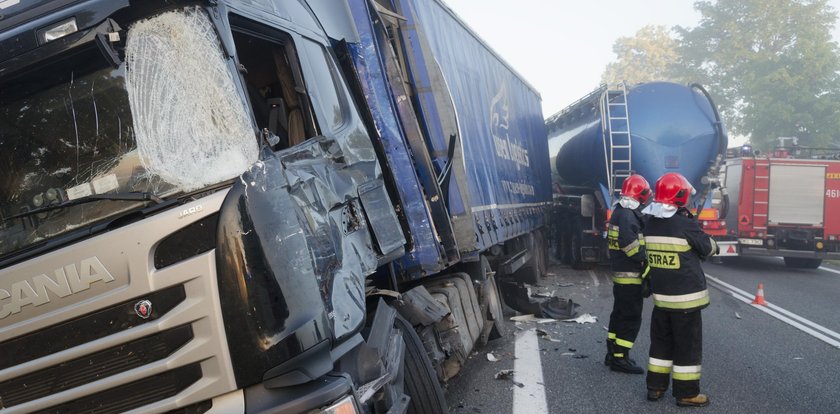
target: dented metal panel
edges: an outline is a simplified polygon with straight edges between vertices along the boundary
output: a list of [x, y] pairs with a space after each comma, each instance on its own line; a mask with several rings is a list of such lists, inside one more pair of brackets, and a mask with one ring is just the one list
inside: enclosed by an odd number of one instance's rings
[[377, 127], [376, 138], [380, 140], [385, 156], [383, 164], [390, 172], [397, 184], [397, 196], [409, 231], [410, 247], [405, 256], [397, 262], [398, 267], [406, 273], [415, 277], [438, 272], [442, 267], [442, 257], [439, 243], [435, 235], [434, 225], [414, 163], [413, 157], [402, 132], [402, 125], [393, 102], [385, 69], [380, 57], [376, 39], [366, 0], [351, 0], [350, 4], [361, 40], [360, 44], [348, 43], [348, 49], [361, 86], [365, 101]]

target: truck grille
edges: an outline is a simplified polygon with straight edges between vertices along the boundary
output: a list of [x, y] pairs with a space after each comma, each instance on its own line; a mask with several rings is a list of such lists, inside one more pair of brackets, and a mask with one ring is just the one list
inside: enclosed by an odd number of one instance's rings
[[165, 358], [192, 339], [193, 335], [191, 327], [187, 325], [102, 351], [7, 381], [0, 382], [0, 396], [5, 407], [9, 407], [27, 402], [82, 385]]
[[[111, 335], [118, 333], [142, 324], [151, 322], [170, 311], [185, 299], [184, 286], [178, 285], [139, 298], [135, 298], [104, 309], [31, 334], [0, 343], [0, 370], [30, 361]], [[145, 299], [150, 300], [154, 305], [152, 315], [147, 319], [141, 319], [135, 314], [134, 307], [136, 302]]]
[[[37, 260], [25, 261], [10, 267], [0, 268], [0, 280], [27, 286], [38, 281], [63, 280], [72, 276], [78, 278], [97, 272], [111, 276], [108, 282], [97, 280], [85, 290], [66, 295], [48, 285], [41, 287], [50, 297], [46, 303], [26, 306], [23, 310], [0, 320], [0, 414], [65, 413], [168, 412], [180, 414], [199, 414], [209, 409], [214, 399], [237, 389], [219, 299], [215, 250], [202, 241], [197, 249], [177, 248], [177, 242], [162, 245], [166, 248], [179, 250], [163, 257], [164, 268], [155, 267], [156, 251], [172, 233], [197, 221], [202, 225], [208, 225], [199, 215], [181, 217], [178, 210], [167, 210], [148, 218], [39, 256]], [[187, 205], [209, 212], [218, 210], [225, 197], [226, 192], [218, 192]], [[89, 262], [98, 264], [96, 269], [83, 267]]]
[[87, 396], [84, 398], [36, 412], [45, 414], [74, 413], [105, 414], [119, 413], [143, 406], [175, 395], [199, 380], [203, 374], [199, 364], [192, 364], [108, 390]]

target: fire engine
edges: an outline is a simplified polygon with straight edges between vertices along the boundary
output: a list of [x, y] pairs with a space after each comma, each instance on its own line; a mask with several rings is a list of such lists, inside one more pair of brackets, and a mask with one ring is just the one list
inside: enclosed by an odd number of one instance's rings
[[768, 256], [783, 257], [786, 266], [796, 268], [818, 268], [824, 259], [840, 259], [840, 198], [840, 149], [813, 148], [799, 147], [795, 138], [781, 138], [779, 146], [769, 153], [762, 154], [748, 146], [730, 149], [721, 179], [725, 189], [719, 197], [719, 217], [707, 217], [703, 227], [719, 241], [723, 256]]

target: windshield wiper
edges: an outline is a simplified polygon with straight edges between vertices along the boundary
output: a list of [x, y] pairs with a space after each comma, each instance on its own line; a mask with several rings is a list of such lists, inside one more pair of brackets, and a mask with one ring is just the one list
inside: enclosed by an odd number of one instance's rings
[[125, 193], [103, 194], [90, 195], [67, 201], [59, 204], [51, 205], [20, 213], [11, 216], [3, 221], [6, 221], [18, 218], [25, 217], [40, 213], [87, 203], [95, 201], [107, 200], [138, 201], [152, 201], [159, 205], [165, 201], [150, 192], [127, 192]]

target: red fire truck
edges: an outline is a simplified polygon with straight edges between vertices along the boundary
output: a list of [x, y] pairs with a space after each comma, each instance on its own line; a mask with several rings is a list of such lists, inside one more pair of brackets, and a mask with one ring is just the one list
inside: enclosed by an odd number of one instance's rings
[[783, 257], [787, 267], [806, 268], [818, 268], [823, 260], [840, 258], [840, 150], [808, 148], [791, 146], [777, 148], [767, 155], [758, 155], [748, 147], [731, 150], [721, 178], [726, 190], [720, 201], [720, 219], [704, 221], [704, 225], [719, 241], [723, 256], [770, 256]]

